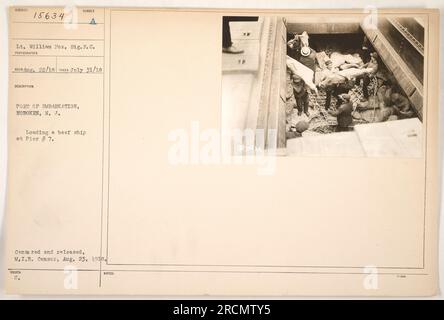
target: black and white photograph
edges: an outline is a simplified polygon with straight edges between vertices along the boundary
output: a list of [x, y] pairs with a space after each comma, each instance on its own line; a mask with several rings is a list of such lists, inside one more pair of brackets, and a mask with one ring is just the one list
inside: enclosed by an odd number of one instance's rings
[[[426, 21], [420, 17], [400, 15], [379, 15], [370, 13], [362, 16], [352, 15], [311, 14], [294, 16], [224, 16], [222, 23], [222, 129], [231, 134], [234, 145], [241, 140], [242, 147], [233, 147], [234, 152], [249, 152], [249, 133], [254, 132], [255, 148], [274, 149], [278, 155], [297, 156], [412, 157], [421, 157], [423, 144], [423, 114], [427, 110], [424, 101], [424, 58]], [[236, 133], [243, 132], [243, 138], [235, 137]]]

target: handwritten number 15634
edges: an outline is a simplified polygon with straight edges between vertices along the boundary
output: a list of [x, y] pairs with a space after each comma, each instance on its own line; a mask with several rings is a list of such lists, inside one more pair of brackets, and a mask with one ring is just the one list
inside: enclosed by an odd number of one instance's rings
[[33, 17], [34, 19], [43, 20], [63, 20], [64, 16], [64, 13], [54, 12], [35, 12]]

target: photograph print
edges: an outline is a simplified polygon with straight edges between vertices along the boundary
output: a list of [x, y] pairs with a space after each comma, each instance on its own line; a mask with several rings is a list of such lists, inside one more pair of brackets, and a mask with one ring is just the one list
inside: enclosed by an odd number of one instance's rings
[[[223, 16], [222, 23], [222, 129], [230, 134], [232, 139], [231, 153], [240, 154], [257, 149], [272, 150], [281, 156], [345, 156], [368, 157], [423, 157], [423, 146], [424, 80], [424, 61], [425, 21], [420, 17], [411, 16], [379, 15], [370, 19], [364, 16], [313, 14], [286, 16]], [[244, 135], [239, 138], [239, 131]]]

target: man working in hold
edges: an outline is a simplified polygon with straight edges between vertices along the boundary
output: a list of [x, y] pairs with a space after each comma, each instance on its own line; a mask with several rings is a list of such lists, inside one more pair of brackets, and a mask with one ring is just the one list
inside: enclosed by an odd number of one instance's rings
[[328, 110], [329, 114], [330, 114], [337, 117], [337, 120], [338, 124], [335, 132], [349, 131], [349, 127], [352, 123], [353, 120], [352, 115], [353, 107], [351, 102], [350, 101], [351, 96], [347, 94], [343, 94], [338, 97], [343, 101], [342, 103], [336, 111]]
[[336, 99], [336, 108], [340, 107], [342, 100], [338, 97], [342, 94], [348, 93], [355, 85], [355, 79], [351, 79], [343, 83], [333, 84], [325, 88], [326, 92], [325, 108], [327, 111], [330, 107], [331, 101], [331, 96], [334, 96]]
[[357, 80], [363, 79], [363, 84], [362, 88], [364, 99], [365, 100], [369, 99], [368, 86], [370, 83], [370, 77], [375, 75], [377, 73], [378, 69], [378, 60], [377, 62], [378, 55], [376, 52], [372, 52], [371, 54], [370, 52], [370, 61], [366, 63], [361, 67], [364, 68], [369, 68], [373, 70], [368, 74], [362, 76]]
[[298, 110], [298, 114], [299, 116], [304, 112], [308, 118], [309, 115], [308, 109], [309, 103], [309, 99], [307, 90], [306, 90], [304, 81], [298, 76], [297, 75], [293, 75], [293, 92], [296, 102], [296, 106]]

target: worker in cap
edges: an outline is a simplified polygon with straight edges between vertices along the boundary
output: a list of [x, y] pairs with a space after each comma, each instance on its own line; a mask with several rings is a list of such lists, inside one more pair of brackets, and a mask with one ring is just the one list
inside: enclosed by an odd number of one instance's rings
[[326, 94], [325, 104], [325, 108], [327, 111], [330, 107], [331, 103], [331, 98], [333, 95], [336, 99], [336, 106], [334, 107], [338, 108], [341, 104], [342, 100], [340, 97], [340, 95], [347, 93], [352, 89], [355, 87], [356, 82], [355, 78], [351, 78], [351, 79], [341, 83], [333, 84], [325, 88]]
[[293, 83], [292, 81], [293, 92], [296, 102], [296, 107], [298, 110], [298, 115], [301, 116], [303, 111], [308, 117], [309, 115], [308, 108], [309, 104], [309, 100], [308, 93], [305, 86], [305, 82], [302, 79], [302, 78], [297, 75], [293, 75], [292, 77]]
[[358, 81], [363, 80], [362, 83], [363, 83], [362, 88], [363, 93], [364, 97], [364, 100], [368, 100], [369, 95], [368, 91], [368, 87], [370, 83], [370, 78], [376, 75], [376, 74], [378, 70], [378, 62], [377, 57], [378, 59], [378, 54], [375, 52], [371, 52], [370, 55], [370, 61], [366, 63], [361, 67], [370, 69], [370, 72], [365, 74], [358, 78]]
[[316, 71], [316, 51], [311, 48], [307, 46], [308, 47], [302, 47], [300, 53], [301, 51], [301, 57], [300, 55], [299, 62], [300, 62], [311, 70], [313, 71], [313, 78]]
[[348, 131], [353, 120], [352, 115], [353, 107], [351, 102], [350, 101], [351, 98], [349, 94], [343, 94], [339, 95], [339, 97], [342, 101], [341, 105], [335, 111], [331, 110], [328, 111], [330, 115], [336, 116], [337, 120], [337, 125], [336, 130], [337, 132]]

